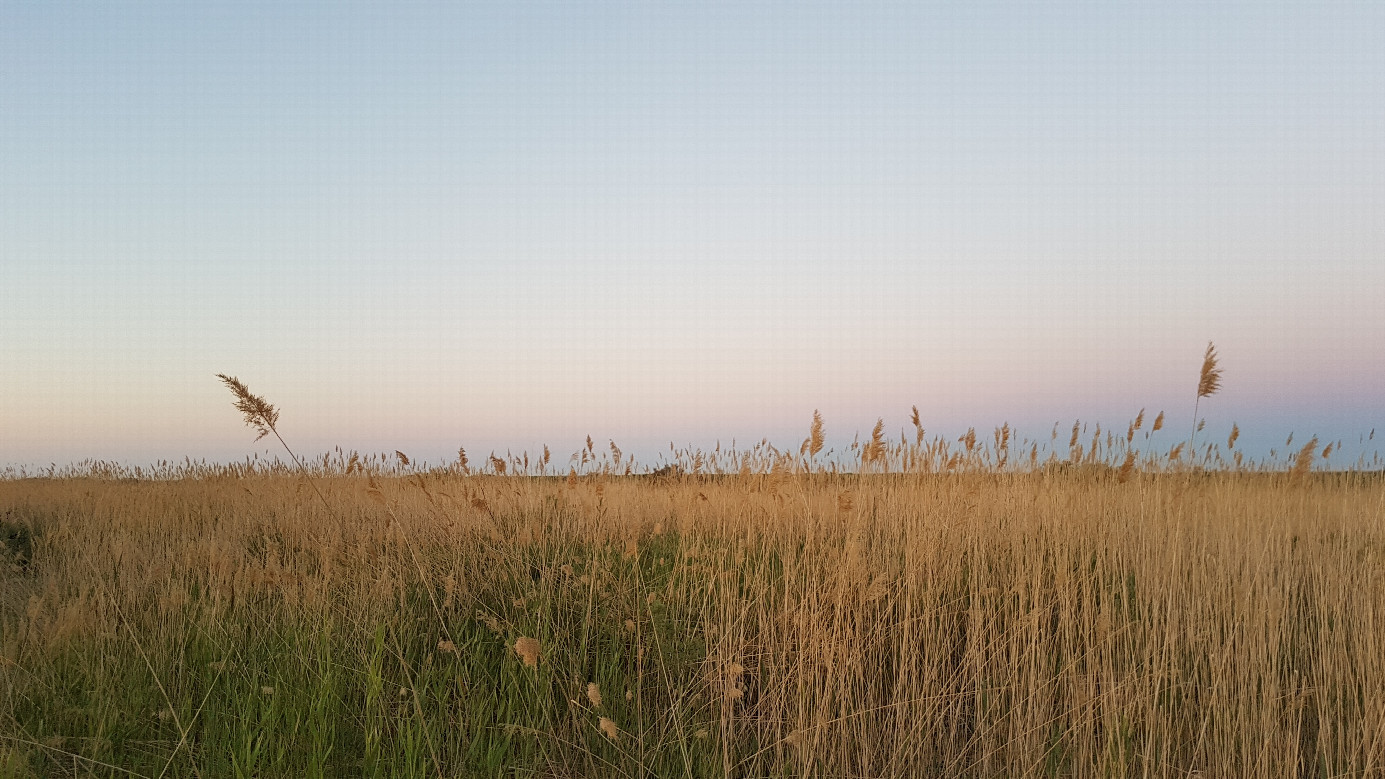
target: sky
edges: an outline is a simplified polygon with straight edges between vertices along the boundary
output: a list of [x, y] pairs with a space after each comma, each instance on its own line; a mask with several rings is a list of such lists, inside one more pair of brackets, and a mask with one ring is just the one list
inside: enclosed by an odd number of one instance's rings
[[0, 3], [0, 467], [81, 461], [234, 460], [269, 449], [244, 427], [216, 373], [234, 374], [281, 409], [280, 432], [301, 452], [403, 450], [419, 460], [550, 446], [560, 454], [609, 439], [647, 461], [674, 445], [769, 441], [796, 449], [818, 408], [838, 448], [882, 419], [897, 432], [916, 404], [931, 436], [1009, 424], [1037, 439], [1078, 419], [1121, 429], [1143, 408], [1168, 411], [1170, 428], [1191, 428], [1202, 350], [1213, 340], [1221, 356], [1222, 390], [1199, 405], [1213, 436], [1237, 424], [1251, 453], [1282, 445], [1288, 433], [1343, 440], [1348, 463], [1375, 443], [1361, 440], [1385, 414], [1385, 4], [1368, 2], [928, 3], [587, 2], [403, 3]]

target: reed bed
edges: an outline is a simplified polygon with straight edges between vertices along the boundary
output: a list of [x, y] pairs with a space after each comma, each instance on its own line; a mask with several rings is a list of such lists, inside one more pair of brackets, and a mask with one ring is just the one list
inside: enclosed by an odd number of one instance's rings
[[1385, 776], [1385, 482], [1378, 473], [1319, 473], [1316, 440], [1269, 463], [1247, 464], [1216, 446], [1146, 455], [1142, 416], [1119, 435], [1073, 429], [1067, 448], [1012, 441], [1009, 429], [951, 440], [874, 435], [837, 454], [824, 450], [820, 416], [800, 450], [681, 451], [647, 467], [592, 442], [560, 467], [546, 453], [424, 466], [399, 453], [366, 457], [341, 452], [295, 463], [167, 464], [139, 475], [94, 463], [49, 477], [0, 480], [0, 508], [10, 551], [0, 583], [0, 776], [1107, 777]]

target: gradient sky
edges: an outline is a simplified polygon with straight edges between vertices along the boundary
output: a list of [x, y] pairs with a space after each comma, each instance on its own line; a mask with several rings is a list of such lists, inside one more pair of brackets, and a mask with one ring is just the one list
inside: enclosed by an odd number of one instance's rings
[[213, 373], [232, 373], [282, 408], [281, 431], [303, 451], [400, 449], [422, 458], [550, 445], [565, 458], [590, 434], [648, 458], [669, 445], [770, 441], [796, 447], [818, 407], [837, 446], [883, 417], [897, 431], [917, 403], [929, 431], [951, 436], [1008, 422], [1035, 437], [1077, 418], [1123, 428], [1141, 407], [1168, 410], [1171, 430], [1191, 426], [1197, 373], [1208, 340], [1222, 352], [1223, 391], [1201, 405], [1214, 432], [1239, 422], [1246, 445], [1266, 451], [1290, 433], [1344, 438], [1349, 461], [1385, 413], [1385, 3], [519, 3], [78, 3], [0, 2], [0, 466], [82, 460], [237, 459], [258, 450]]

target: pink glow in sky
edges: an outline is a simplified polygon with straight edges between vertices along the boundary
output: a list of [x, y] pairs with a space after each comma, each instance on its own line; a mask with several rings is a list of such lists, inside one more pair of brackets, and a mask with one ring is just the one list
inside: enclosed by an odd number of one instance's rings
[[897, 430], [917, 403], [929, 429], [948, 436], [1009, 422], [1035, 438], [1076, 418], [1121, 427], [1143, 406], [1190, 425], [1197, 367], [1209, 339], [1223, 354], [1224, 391], [1202, 404], [1211, 428], [1241, 424], [1247, 445], [1267, 450], [1291, 431], [1345, 439], [1385, 422], [1385, 10], [1359, 2], [1253, 5], [877, 4], [802, 5], [482, 4], [407, 7], [54, 5], [9, 3], [0, 10], [0, 466], [83, 460], [236, 459], [257, 450], [213, 373], [233, 373], [283, 408], [283, 431], [305, 449], [402, 449], [436, 462], [457, 450], [577, 450], [588, 434], [646, 457], [676, 445], [761, 440], [796, 447], [817, 408], [839, 444], [883, 418]]

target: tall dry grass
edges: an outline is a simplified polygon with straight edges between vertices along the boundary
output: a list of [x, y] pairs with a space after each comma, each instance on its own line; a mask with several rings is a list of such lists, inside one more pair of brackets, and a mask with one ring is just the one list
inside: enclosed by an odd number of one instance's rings
[[[36, 775], [119, 775], [112, 765], [146, 775], [221, 775], [238, 749], [228, 735], [261, 738], [260, 775], [463, 775], [524, 769], [559, 775], [660, 776], [1373, 776], [1385, 771], [1385, 529], [1385, 488], [1371, 474], [1193, 472], [1093, 466], [1085, 453], [1063, 466], [1015, 473], [987, 444], [915, 452], [872, 435], [863, 453], [880, 472], [912, 462], [930, 466], [871, 474], [811, 473], [770, 456], [746, 473], [743, 455], [698, 458], [703, 472], [649, 479], [599, 472], [556, 478], [429, 472], [389, 476], [319, 470], [323, 502], [294, 474], [257, 473], [153, 482], [83, 478], [0, 482], [0, 512], [35, 529], [33, 561], [4, 573], [0, 733], [11, 762]], [[313, 742], [313, 717], [334, 720], [331, 743]], [[276, 704], [296, 713], [296, 726], [263, 713]]]
[[[475, 471], [464, 449], [450, 465], [427, 467], [403, 453], [340, 452], [293, 462], [167, 463], [142, 471], [92, 461], [36, 478], [0, 479], [5, 555], [0, 576], [0, 776], [306, 776], [1321, 777], [1385, 775], [1385, 480], [1380, 473], [1315, 471], [1319, 439], [1257, 463], [1243, 459], [1235, 426], [1225, 445], [1156, 447], [1163, 411], [1142, 438], [1143, 409], [1121, 435], [1075, 422], [1066, 444], [1018, 439], [1009, 426], [929, 441], [914, 407], [914, 437], [887, 438], [883, 421], [840, 453], [825, 449], [824, 418], [817, 412], [797, 453], [769, 445], [678, 451], [651, 467], [589, 437], [564, 470], [541, 456], [490, 453]], [[250, 427], [277, 438], [278, 410], [233, 377], [221, 376]], [[1221, 375], [1209, 343], [1197, 399], [1214, 394]]]

